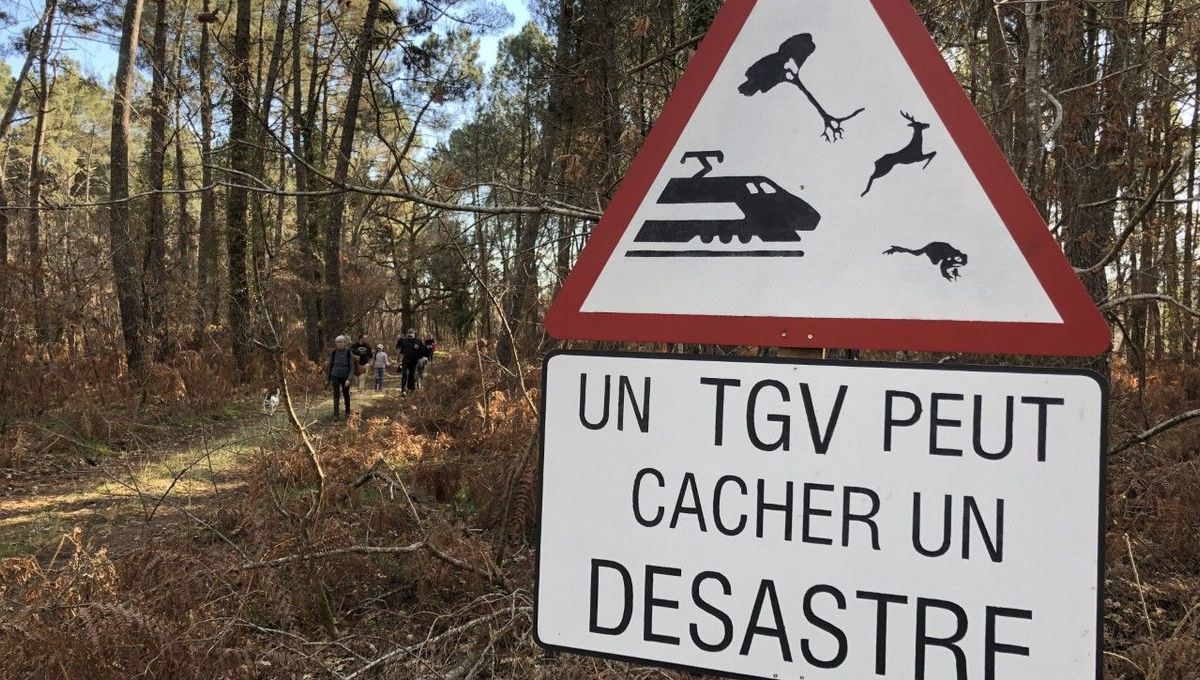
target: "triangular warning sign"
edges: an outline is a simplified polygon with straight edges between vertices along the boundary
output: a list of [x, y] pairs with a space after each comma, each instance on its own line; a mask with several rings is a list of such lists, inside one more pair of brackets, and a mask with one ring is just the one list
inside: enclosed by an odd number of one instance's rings
[[727, 0], [548, 314], [547, 329], [555, 338], [1083, 356], [1099, 354], [1110, 344], [1109, 329], [907, 0]]

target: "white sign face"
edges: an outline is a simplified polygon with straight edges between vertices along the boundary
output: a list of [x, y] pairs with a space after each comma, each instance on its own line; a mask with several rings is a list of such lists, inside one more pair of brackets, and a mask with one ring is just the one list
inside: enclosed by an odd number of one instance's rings
[[536, 637], [546, 647], [741, 677], [802, 680], [888, 678], [900, 680], [1090, 680], [1099, 676], [1102, 480], [1106, 394], [1100, 379], [1084, 372], [565, 353], [550, 356], [544, 371], [542, 492], [536, 600]]
[[[759, 0], [669, 157], [582, 308], [588, 312], [746, 316], [1037, 322], [1059, 324], [1062, 320], [869, 0]], [[832, 117], [854, 117], [828, 124], [804, 90]], [[703, 161], [688, 153], [721, 151]], [[718, 231], [706, 245], [703, 224]], [[722, 221], [734, 239], [724, 245]], [[793, 213], [782, 221], [775, 212]], [[713, 256], [733, 252], [748, 256]]]

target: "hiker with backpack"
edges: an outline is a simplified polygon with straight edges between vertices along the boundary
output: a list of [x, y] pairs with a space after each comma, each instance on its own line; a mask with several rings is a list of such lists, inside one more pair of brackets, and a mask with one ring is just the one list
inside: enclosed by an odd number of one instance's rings
[[360, 391], [365, 390], [366, 378], [370, 372], [369, 367], [373, 355], [373, 351], [366, 334], [361, 334], [357, 343], [351, 346], [351, 350], [355, 357], [356, 361], [354, 372], [358, 379], [358, 388]]
[[435, 352], [436, 343], [432, 337], [428, 337], [422, 343], [421, 354], [417, 364], [417, 384], [420, 385], [423, 380], [425, 371], [428, 365], [432, 362]]

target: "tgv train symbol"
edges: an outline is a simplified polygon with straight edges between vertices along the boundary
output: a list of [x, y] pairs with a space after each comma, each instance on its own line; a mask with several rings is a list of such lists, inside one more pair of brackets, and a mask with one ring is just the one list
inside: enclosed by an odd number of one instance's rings
[[641, 227], [635, 239], [639, 243], [687, 243], [698, 236], [705, 244], [717, 239], [726, 245], [736, 238], [745, 245], [755, 236], [765, 243], [793, 243], [802, 240], [798, 232], [815, 230], [822, 217], [810, 204], [782, 188], [776, 182], [765, 176], [709, 176], [714, 168], [712, 161], [724, 163], [723, 151], [701, 151], [684, 153], [681, 164], [693, 159], [702, 163], [703, 169], [690, 178], [671, 178], [658, 200], [658, 205], [705, 204], [733, 204], [744, 214], [742, 219], [712, 219], [648, 220]]

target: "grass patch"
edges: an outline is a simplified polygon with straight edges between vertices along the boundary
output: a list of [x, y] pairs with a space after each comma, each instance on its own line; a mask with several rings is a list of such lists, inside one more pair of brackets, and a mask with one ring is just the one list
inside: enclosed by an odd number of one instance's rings
[[[0, 558], [34, 555], [75, 526], [101, 522], [111, 525], [144, 521], [146, 514], [168, 490], [170, 498], [191, 502], [212, 497], [238, 481], [255, 452], [290, 440], [294, 435], [281, 408], [271, 419], [259, 414], [257, 401], [241, 400], [214, 407], [173, 414], [170, 421], [149, 426], [155, 431], [152, 440], [124, 450], [99, 438], [83, 436], [62, 419], [48, 418], [42, 427], [69, 443], [69, 449], [59, 449], [90, 457], [102, 479], [91, 473], [76, 488], [48, 487], [32, 494], [4, 499], [0, 516]], [[301, 420], [323, 422], [331, 417], [331, 400], [322, 393], [310, 393], [306, 402], [298, 394], [296, 408]], [[372, 405], [387, 392], [357, 393], [355, 410]], [[302, 490], [286, 488], [275, 490], [285, 498], [300, 494]]]

